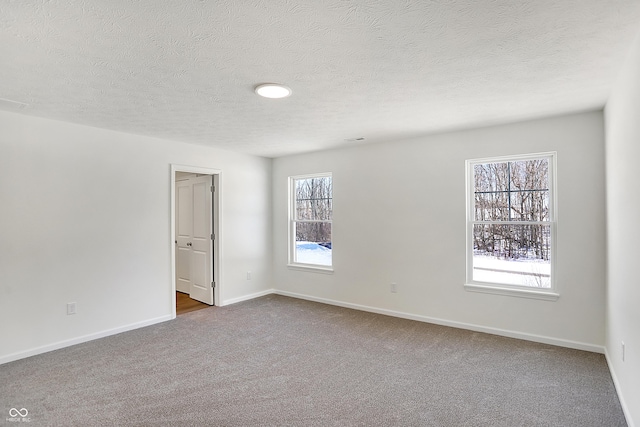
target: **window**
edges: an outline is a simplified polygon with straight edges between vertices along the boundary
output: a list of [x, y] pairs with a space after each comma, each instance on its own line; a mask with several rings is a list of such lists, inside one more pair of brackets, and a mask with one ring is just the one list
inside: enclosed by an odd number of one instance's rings
[[331, 270], [332, 264], [332, 177], [330, 173], [300, 176], [290, 178], [290, 209], [289, 216], [290, 220], [289, 239], [289, 264], [293, 266]]
[[546, 299], [558, 299], [554, 278], [555, 236], [556, 219], [555, 196], [555, 152], [504, 158], [467, 160], [467, 281], [465, 287], [469, 290]]

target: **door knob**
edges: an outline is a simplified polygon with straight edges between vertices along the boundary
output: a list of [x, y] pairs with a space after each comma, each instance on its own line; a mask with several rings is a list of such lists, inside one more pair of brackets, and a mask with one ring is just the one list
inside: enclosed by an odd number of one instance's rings
[[189, 242], [185, 245], [190, 246], [192, 246], [192, 244], [193, 243]]

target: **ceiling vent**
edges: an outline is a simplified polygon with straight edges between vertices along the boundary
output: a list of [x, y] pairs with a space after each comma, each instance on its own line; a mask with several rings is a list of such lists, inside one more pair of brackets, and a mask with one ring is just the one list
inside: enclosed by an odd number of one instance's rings
[[3, 98], [0, 98], [0, 109], [9, 110], [25, 110], [29, 105], [29, 104], [11, 100]]

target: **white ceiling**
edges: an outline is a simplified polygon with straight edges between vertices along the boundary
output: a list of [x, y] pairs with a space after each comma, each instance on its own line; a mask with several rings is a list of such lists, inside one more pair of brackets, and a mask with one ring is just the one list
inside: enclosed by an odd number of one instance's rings
[[[272, 157], [357, 143], [344, 140], [362, 137], [368, 143], [602, 107], [634, 36], [640, 29], [640, 1], [636, 0], [279, 0], [15, 0], [0, 0], [0, 99], [0, 109], [127, 132], [208, 145], [263, 156]], [[252, 92], [255, 85], [266, 82], [281, 82], [293, 88], [293, 96], [280, 100], [262, 99]]]

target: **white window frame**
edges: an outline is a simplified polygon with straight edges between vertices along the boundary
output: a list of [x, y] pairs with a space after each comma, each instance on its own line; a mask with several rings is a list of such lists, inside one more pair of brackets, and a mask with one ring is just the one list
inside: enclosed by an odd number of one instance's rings
[[[331, 265], [327, 265], [304, 263], [297, 262], [295, 259], [296, 255], [296, 222], [310, 222], [327, 223], [331, 224], [331, 232], [333, 237], [333, 231], [332, 220], [305, 220], [301, 221], [296, 219], [296, 203], [295, 184], [296, 180], [315, 178], [331, 178], [333, 188], [333, 178], [331, 172], [308, 174], [302, 175], [290, 176], [288, 186], [289, 199], [288, 218], [289, 222], [288, 231], [288, 268], [323, 273], [333, 273], [333, 247], [332, 250], [332, 256]], [[333, 189], [332, 190], [332, 199], [333, 197]]]
[[[557, 152], [544, 152], [540, 153], [474, 159], [466, 161], [466, 256], [466, 281], [463, 287], [468, 291], [555, 301], [560, 296], [555, 274], [557, 249], [557, 189], [556, 185], [557, 165]], [[550, 272], [551, 288], [537, 288], [518, 285], [511, 285], [477, 281], [473, 281], [473, 228], [475, 224], [497, 223], [492, 221], [487, 222], [475, 221], [475, 193], [474, 168], [475, 164], [498, 163], [543, 159], [548, 159], [549, 163], [549, 220], [543, 223], [550, 226], [551, 239]], [[540, 224], [535, 222], [511, 221], [499, 221], [499, 223], [507, 225]]]

